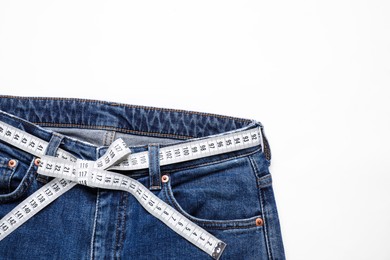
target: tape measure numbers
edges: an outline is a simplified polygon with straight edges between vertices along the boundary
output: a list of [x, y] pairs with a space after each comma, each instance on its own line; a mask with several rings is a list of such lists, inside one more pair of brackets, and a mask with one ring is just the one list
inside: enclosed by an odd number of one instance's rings
[[[211, 137], [196, 141], [192, 141], [160, 148], [159, 156], [160, 158], [160, 166], [182, 162], [220, 154], [243, 149], [259, 145], [263, 148], [260, 128], [256, 128], [254, 129], [248, 130], [232, 134], [227, 134], [209, 138]], [[131, 154], [119, 164], [108, 169], [123, 170], [132, 170], [148, 168], [149, 163], [148, 156], [148, 152], [138, 152], [140, 153]]]

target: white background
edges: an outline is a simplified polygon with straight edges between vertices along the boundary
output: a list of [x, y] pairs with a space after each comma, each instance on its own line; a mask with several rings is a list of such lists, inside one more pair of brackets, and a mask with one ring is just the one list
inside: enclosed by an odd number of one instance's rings
[[390, 2], [385, 0], [271, 1], [203, 1], [158, 1], [0, 1], [0, 89], [2, 94], [33, 96], [57, 96], [90, 98], [134, 104], [186, 109], [257, 119], [264, 124], [273, 155], [271, 168], [287, 258], [292, 260], [321, 259], [390, 259], [390, 88]]

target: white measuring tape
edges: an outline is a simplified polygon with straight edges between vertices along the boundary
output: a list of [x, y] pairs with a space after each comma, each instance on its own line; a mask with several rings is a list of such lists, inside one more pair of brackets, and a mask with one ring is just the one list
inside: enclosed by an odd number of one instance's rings
[[[126, 191], [132, 194], [147, 211], [160, 220], [174, 231], [211, 256], [215, 259], [219, 259], [226, 245], [225, 243], [194, 223], [156, 196], [148, 189], [139, 182], [131, 178], [121, 174], [109, 171], [110, 169], [121, 170], [130, 170], [147, 168], [149, 163], [147, 152], [131, 154], [130, 150], [121, 138], [112, 143], [105, 154], [96, 161], [79, 160], [62, 149], [58, 149], [56, 156], [46, 156], [45, 152], [48, 146], [47, 142], [7, 124], [0, 122], [0, 139], [16, 147], [41, 158], [38, 173], [55, 178], [26, 199], [0, 220], [0, 241], [41, 210], [78, 183], [87, 186]], [[256, 128], [232, 134], [221, 135], [216, 137], [160, 148], [160, 165], [164, 165], [181, 162], [251, 147], [262, 144], [260, 128]]]
[[[192, 141], [188, 142], [161, 148], [159, 152], [160, 162], [160, 166], [177, 163], [219, 154], [226, 153], [232, 151], [243, 149], [259, 145], [260, 144], [263, 150], [263, 145], [261, 136], [261, 132], [259, 128], [248, 130], [232, 134], [226, 134], [211, 138], [206, 138], [196, 141]], [[149, 163], [148, 152], [138, 152], [140, 153], [131, 154], [118, 165], [109, 168], [109, 169], [122, 170], [132, 170], [148, 168]]]

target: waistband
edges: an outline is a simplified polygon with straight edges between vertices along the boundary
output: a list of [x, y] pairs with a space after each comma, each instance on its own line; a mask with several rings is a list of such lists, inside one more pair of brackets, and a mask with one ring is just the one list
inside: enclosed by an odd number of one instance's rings
[[[238, 132], [253, 128], [260, 127], [264, 138], [265, 153], [270, 155], [269, 147], [263, 131], [263, 125], [258, 121], [221, 115], [190, 111], [123, 104], [96, 100], [69, 98], [0, 96], [0, 120], [49, 142], [55, 133], [43, 127], [75, 128], [116, 131], [120, 133], [144, 136], [169, 138], [181, 141], [190, 141], [205, 137], [209, 137], [230, 132]], [[77, 156], [88, 159], [97, 159], [91, 157], [91, 149], [95, 150], [99, 147], [82, 141], [64, 136], [61, 142], [62, 149], [76, 153]], [[146, 151], [149, 147], [145, 146], [130, 146], [132, 152]], [[226, 157], [229, 155], [219, 155], [219, 159]], [[186, 162], [187, 166], [195, 162]], [[238, 154], [243, 151], [237, 151], [232, 153]], [[175, 166], [166, 166], [170, 169]]]
[[0, 96], [0, 106], [1, 110], [15, 115], [19, 117], [41, 126], [60, 127], [76, 127], [107, 130], [112, 130], [123, 133], [182, 139], [195, 138], [218, 134], [244, 128], [263, 125], [261, 123], [254, 120], [233, 117], [221, 115], [183, 110], [131, 105], [118, 103], [95, 100], [68, 98], [61, 98]]

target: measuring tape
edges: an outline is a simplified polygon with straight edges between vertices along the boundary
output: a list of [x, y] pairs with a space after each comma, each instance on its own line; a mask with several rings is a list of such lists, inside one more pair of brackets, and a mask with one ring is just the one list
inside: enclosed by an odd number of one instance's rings
[[[147, 152], [132, 154], [123, 139], [118, 139], [112, 143], [105, 154], [96, 161], [81, 160], [59, 148], [55, 157], [44, 155], [49, 144], [45, 141], [7, 124], [0, 122], [0, 139], [18, 148], [41, 158], [37, 173], [55, 178], [26, 199], [0, 220], [0, 241], [53, 201], [77, 184], [107, 189], [127, 191], [132, 194], [147, 211], [184, 238], [214, 258], [218, 260], [226, 246], [225, 243], [191, 221], [155, 195], [138, 181], [126, 176], [109, 170], [131, 170], [147, 168], [149, 163]], [[164, 165], [191, 160], [251, 147], [262, 144], [261, 132], [259, 128], [236, 133], [217, 136], [166, 147], [160, 148], [160, 165]]]
[[[220, 154], [256, 146], [260, 144], [263, 150], [263, 145], [261, 136], [261, 132], [259, 128], [253, 129], [231, 134], [223, 134], [223, 135], [205, 138], [197, 141], [191, 141], [179, 144], [161, 148], [159, 152], [160, 166], [182, 162]], [[138, 152], [140, 153], [131, 154], [119, 164], [108, 169], [114, 170], [134, 170], [148, 168], [149, 163], [148, 152]]]

